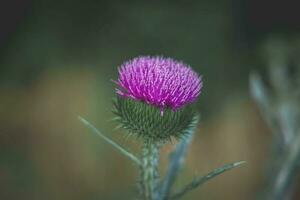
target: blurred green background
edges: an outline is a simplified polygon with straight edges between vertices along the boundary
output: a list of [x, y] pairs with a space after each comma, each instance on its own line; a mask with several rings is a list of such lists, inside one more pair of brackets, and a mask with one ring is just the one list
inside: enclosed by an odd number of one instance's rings
[[[134, 151], [139, 151], [139, 142], [127, 139], [121, 130], [114, 130], [116, 124], [110, 120], [113, 116], [111, 109], [115, 86], [112, 80], [117, 79], [117, 68], [123, 61], [139, 55], [162, 55], [181, 60], [189, 64], [203, 77], [204, 85], [197, 107], [201, 114], [201, 122], [197, 133], [188, 154], [187, 162], [177, 186], [182, 186], [196, 175], [201, 175], [226, 163], [242, 160], [247, 160], [247, 165], [226, 173], [186, 196], [185, 199], [200, 199], [213, 200], [224, 199], [241, 200], [256, 199], [264, 186], [264, 172], [269, 157], [272, 134], [262, 119], [256, 106], [250, 97], [248, 90], [248, 73], [254, 69], [264, 71], [264, 61], [259, 55], [259, 48], [269, 36], [276, 35], [286, 38], [297, 38], [299, 23], [296, 6], [290, 5], [291, 1], [274, 2], [270, 1], [216, 0], [159, 1], [127, 0], [120, 1], [88, 0], [35, 0], [3, 0], [0, 4], [0, 176], [0, 199], [6, 200], [65, 200], [134, 199], [137, 192], [135, 188], [138, 174], [132, 163], [82, 125], [77, 119], [78, 114], [83, 116], [94, 124], [107, 135]], [[162, 159], [161, 172], [165, 173], [167, 154], [173, 148], [169, 145], [162, 150]]]

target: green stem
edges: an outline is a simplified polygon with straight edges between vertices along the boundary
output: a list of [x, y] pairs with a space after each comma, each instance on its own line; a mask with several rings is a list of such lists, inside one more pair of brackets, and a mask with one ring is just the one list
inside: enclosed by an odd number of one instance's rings
[[142, 195], [144, 200], [156, 200], [157, 198], [158, 172], [158, 165], [159, 153], [158, 146], [157, 144], [145, 142], [143, 146], [142, 164], [141, 167], [141, 183]]

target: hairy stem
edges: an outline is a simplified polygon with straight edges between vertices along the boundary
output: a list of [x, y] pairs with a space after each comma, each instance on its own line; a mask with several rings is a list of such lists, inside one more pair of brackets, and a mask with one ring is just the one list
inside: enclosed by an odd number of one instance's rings
[[159, 155], [158, 146], [157, 144], [145, 142], [143, 148], [142, 162], [141, 169], [141, 185], [142, 195], [144, 200], [156, 200], [157, 198], [158, 172], [158, 163]]

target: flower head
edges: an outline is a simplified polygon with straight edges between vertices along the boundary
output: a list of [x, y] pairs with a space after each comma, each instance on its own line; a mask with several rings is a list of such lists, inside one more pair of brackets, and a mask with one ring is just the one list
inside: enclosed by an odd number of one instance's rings
[[121, 65], [119, 69], [118, 87], [117, 89], [118, 97], [114, 103], [114, 107], [113, 112], [117, 115], [116, 119], [120, 122], [121, 127], [127, 130], [127, 133], [143, 139], [148, 142], [162, 142], [169, 141], [173, 137], [178, 139], [190, 133], [192, 128], [196, 126], [198, 118], [197, 112], [192, 104], [200, 94], [202, 84], [201, 77], [187, 65], [183, 63], [170, 58], [145, 56], [138, 57], [128, 61]]
[[183, 106], [196, 100], [200, 93], [202, 85], [201, 77], [187, 65], [183, 63], [170, 58], [166, 58], [157, 56], [153, 57], [149, 56], [141, 56], [128, 61], [121, 65], [119, 69], [119, 75], [117, 93], [122, 96], [131, 98], [135, 100], [143, 101], [151, 105], [159, 107], [163, 111], [165, 107], [170, 107], [173, 111]]

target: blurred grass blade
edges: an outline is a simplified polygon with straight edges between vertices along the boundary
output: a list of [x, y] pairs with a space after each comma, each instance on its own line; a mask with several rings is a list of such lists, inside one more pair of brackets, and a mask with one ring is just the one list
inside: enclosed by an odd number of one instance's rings
[[103, 134], [95, 127], [89, 122], [83, 118], [79, 116], [78, 115], [78, 119], [84, 124], [108, 143], [110, 144], [121, 152], [121, 153], [129, 158], [136, 163], [136, 164], [141, 165], [141, 163], [139, 159], [136, 156], [129, 152], [124, 148], [109, 138], [107, 137]]
[[267, 87], [263, 81], [261, 76], [255, 72], [252, 72], [249, 77], [249, 83], [251, 96], [252, 96], [260, 110], [262, 115], [274, 133], [278, 133], [275, 136], [279, 138], [276, 138], [279, 142], [283, 141], [285, 145], [287, 139], [282, 134], [278, 129], [278, 124], [280, 124], [276, 121], [276, 117], [274, 117], [273, 104], [272, 100], [271, 102], [272, 97]]
[[201, 177], [196, 177], [192, 182], [187, 185], [182, 189], [178, 192], [174, 194], [171, 198], [172, 199], [178, 199], [190, 191], [205, 183], [211, 179], [227, 171], [246, 163], [245, 161], [242, 161], [238, 162], [227, 164], [223, 166], [212, 171], [206, 175]]

